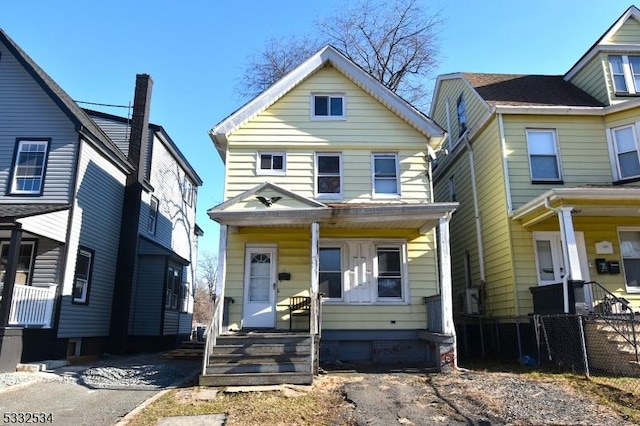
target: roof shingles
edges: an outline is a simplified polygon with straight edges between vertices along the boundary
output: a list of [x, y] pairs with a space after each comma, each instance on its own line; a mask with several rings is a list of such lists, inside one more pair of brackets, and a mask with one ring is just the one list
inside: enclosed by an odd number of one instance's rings
[[559, 106], [590, 107], [603, 107], [602, 103], [577, 87], [564, 80], [562, 76], [540, 75], [500, 74], [464, 73], [464, 77], [490, 106]]

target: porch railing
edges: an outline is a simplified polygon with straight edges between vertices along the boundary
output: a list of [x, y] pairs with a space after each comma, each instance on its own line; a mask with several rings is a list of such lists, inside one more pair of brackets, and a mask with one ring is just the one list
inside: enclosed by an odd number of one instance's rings
[[53, 284], [41, 287], [20, 285], [16, 284], [14, 288], [9, 319], [9, 326], [37, 326], [45, 328], [50, 328], [51, 324], [57, 285]]
[[635, 362], [639, 361], [638, 337], [636, 327], [635, 315], [632, 308], [627, 300], [616, 296], [596, 281], [592, 281], [584, 284], [590, 288], [592, 296], [592, 316], [603, 320], [618, 334], [627, 342], [632, 346], [635, 352]]
[[216, 344], [217, 338], [219, 335], [223, 313], [224, 298], [222, 295], [218, 295], [214, 301], [213, 312], [211, 320], [206, 331], [207, 332], [203, 357], [202, 375], [205, 375], [209, 359]]

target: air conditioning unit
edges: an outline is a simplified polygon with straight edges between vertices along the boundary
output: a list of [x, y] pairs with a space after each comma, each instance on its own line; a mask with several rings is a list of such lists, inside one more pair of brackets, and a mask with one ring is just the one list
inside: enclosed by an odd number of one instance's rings
[[467, 288], [461, 291], [460, 293], [462, 297], [463, 307], [464, 313], [470, 315], [479, 314], [479, 300], [480, 302], [479, 294], [479, 290], [476, 286], [472, 288]]

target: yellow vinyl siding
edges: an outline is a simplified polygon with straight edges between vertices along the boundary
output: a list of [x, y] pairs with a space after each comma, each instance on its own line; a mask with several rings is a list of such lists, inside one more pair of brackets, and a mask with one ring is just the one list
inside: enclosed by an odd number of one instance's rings
[[609, 154], [602, 117], [578, 116], [550, 116], [504, 115], [505, 137], [509, 168], [513, 208], [516, 209], [530, 200], [550, 189], [562, 185], [560, 182], [545, 184], [532, 184], [531, 181], [526, 136], [526, 128], [555, 129], [561, 163], [561, 177], [565, 186], [572, 186], [590, 184], [610, 185], [613, 179], [609, 159]]
[[622, 26], [618, 30], [618, 31], [609, 38], [609, 43], [620, 44], [640, 44], [640, 24], [635, 19], [631, 18], [626, 20]]
[[[603, 257], [609, 260], [619, 261], [622, 269], [622, 261], [618, 237], [618, 227], [640, 227], [640, 219], [627, 217], [582, 217], [574, 214], [573, 221], [575, 232], [582, 232], [584, 236], [588, 262], [590, 279], [598, 282], [617, 296], [625, 298], [631, 302], [635, 312], [640, 308], [640, 293], [626, 293], [624, 271], [619, 274], [597, 274], [595, 267], [595, 259]], [[525, 315], [534, 311], [530, 288], [538, 286], [538, 280], [536, 268], [533, 236], [532, 232], [541, 231], [548, 231], [559, 232], [559, 224], [558, 219], [556, 215], [528, 229], [523, 229], [519, 223], [513, 222], [512, 227], [513, 249], [516, 268], [516, 279], [520, 301], [521, 314]], [[602, 241], [611, 241], [614, 253], [605, 255], [597, 254], [595, 248], [596, 243]]]
[[[431, 296], [438, 293], [436, 257], [433, 231], [426, 235], [418, 235], [415, 230], [321, 229], [321, 238], [360, 239], [407, 239], [407, 246], [410, 304], [377, 304], [360, 306], [351, 304], [323, 304], [323, 329], [417, 329], [425, 327], [426, 313], [423, 297]], [[225, 296], [234, 298], [234, 303], [230, 305], [230, 327], [237, 330], [240, 326], [243, 302], [244, 270], [245, 248], [247, 244], [277, 244], [277, 272], [291, 272], [291, 280], [278, 282], [276, 328], [285, 329], [290, 325], [287, 310], [288, 297], [295, 295], [308, 295], [310, 283], [310, 230], [288, 228], [275, 233], [273, 228], [256, 228], [239, 228], [236, 232], [228, 234], [226, 285]]]
[[635, 123], [640, 121], [640, 107], [636, 107], [634, 108], [625, 110], [620, 112], [609, 114], [605, 116], [605, 124], [607, 128], [612, 128]]
[[[371, 154], [378, 152], [397, 153], [400, 167], [401, 191], [402, 200], [429, 201], [428, 183], [425, 179], [426, 165], [425, 161], [427, 138], [358, 87], [329, 65], [315, 73], [266, 110], [250, 120], [229, 136], [229, 151], [226, 163], [226, 200], [266, 181], [280, 185], [304, 197], [312, 198], [314, 194], [314, 165], [316, 152], [341, 152], [343, 168], [343, 201], [362, 202], [372, 200]], [[311, 94], [319, 92], [344, 93], [346, 97], [345, 106], [346, 120], [312, 120], [310, 116]], [[256, 175], [256, 156], [258, 151], [286, 152], [286, 176]]]
[[[457, 107], [457, 102], [461, 93], [464, 93], [466, 107], [467, 123], [467, 128], [474, 132], [489, 112], [486, 106], [480, 99], [476, 93], [462, 78], [452, 79], [442, 80], [439, 87], [437, 103], [433, 113], [433, 119], [443, 128], [449, 132], [449, 138], [448, 143], [451, 148], [455, 145], [459, 138], [460, 130], [458, 122]], [[449, 117], [451, 128], [447, 128], [447, 99], [449, 106]]]
[[602, 54], [598, 54], [569, 81], [604, 104], [609, 104], [610, 101], [608, 88], [611, 87], [607, 55]]

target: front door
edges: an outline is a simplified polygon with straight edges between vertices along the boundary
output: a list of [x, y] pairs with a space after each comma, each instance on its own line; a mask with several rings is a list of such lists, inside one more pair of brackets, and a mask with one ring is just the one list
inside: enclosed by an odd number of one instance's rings
[[248, 247], [246, 248], [245, 265], [245, 272], [243, 318], [242, 328], [273, 328], [275, 324], [276, 280], [276, 258], [277, 248], [274, 246]]
[[[552, 284], [561, 283], [567, 271], [564, 262], [562, 242], [561, 237], [559, 232], [533, 232], [535, 247], [536, 261], [538, 280], [540, 286]], [[577, 232], [575, 233], [581, 271], [583, 280], [587, 282], [590, 280], [589, 268], [583, 232]], [[589, 286], [585, 286], [585, 300], [588, 305], [591, 301], [591, 294]]]
[[351, 242], [349, 245], [349, 271], [347, 288], [346, 293], [346, 300], [350, 303], [360, 303], [365, 304], [372, 303], [374, 299], [373, 255], [373, 245], [368, 242]]

